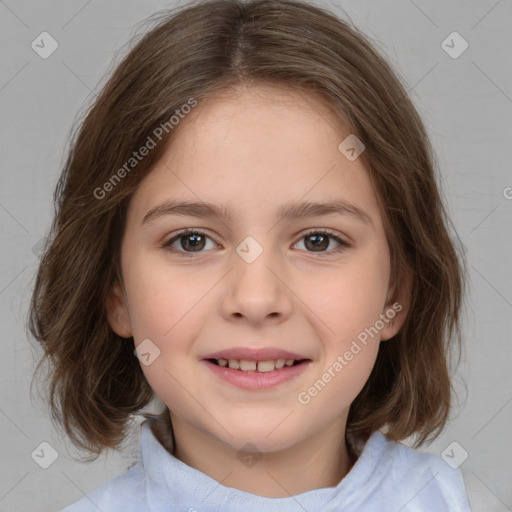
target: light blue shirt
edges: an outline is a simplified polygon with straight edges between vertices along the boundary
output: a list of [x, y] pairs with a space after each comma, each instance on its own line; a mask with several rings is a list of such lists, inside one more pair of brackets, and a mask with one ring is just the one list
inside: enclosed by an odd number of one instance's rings
[[450, 467], [440, 456], [419, 452], [401, 443], [391, 441], [380, 432], [374, 432], [365, 444], [359, 457], [349, 472], [336, 486], [311, 490], [294, 496], [282, 498], [267, 498], [222, 485], [202, 472], [187, 465], [169, 453], [160, 443], [152, 432], [149, 419], [141, 425], [140, 460], [123, 473], [64, 509], [60, 512], [276, 512], [471, 512], [461, 471]]

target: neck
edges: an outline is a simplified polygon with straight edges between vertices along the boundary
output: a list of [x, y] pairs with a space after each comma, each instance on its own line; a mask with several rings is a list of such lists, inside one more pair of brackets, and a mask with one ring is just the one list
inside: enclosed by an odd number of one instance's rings
[[161, 423], [154, 431], [161, 444], [176, 458], [189, 466], [202, 472], [223, 485], [256, 495], [272, 498], [283, 498], [320, 488], [336, 486], [349, 472], [355, 461], [355, 455], [345, 441], [345, 430], [346, 418], [339, 418], [318, 434], [284, 450], [263, 453], [237, 450], [192, 427], [173, 414], [161, 416], [167, 421]]

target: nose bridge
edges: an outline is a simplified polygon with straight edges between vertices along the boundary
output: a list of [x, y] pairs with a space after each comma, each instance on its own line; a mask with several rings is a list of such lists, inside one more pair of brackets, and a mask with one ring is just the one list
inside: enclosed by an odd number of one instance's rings
[[235, 282], [241, 285], [249, 285], [249, 289], [246, 290], [250, 295], [253, 288], [256, 292], [258, 288], [265, 288], [266, 293], [276, 288], [276, 276], [270, 269], [273, 267], [279, 267], [275, 252], [270, 244], [270, 237], [259, 236], [259, 241], [253, 236], [247, 236], [236, 248], [233, 257]]
[[233, 266], [230, 281], [230, 289], [226, 297], [225, 312], [231, 315], [237, 315], [241, 314], [253, 320], [262, 320], [269, 315], [276, 316], [274, 314], [287, 315], [291, 307], [290, 298], [286, 287], [283, 283], [283, 266], [279, 260], [278, 253], [270, 245], [270, 237], [259, 237], [260, 242], [254, 236], [247, 236], [235, 249], [232, 260]]

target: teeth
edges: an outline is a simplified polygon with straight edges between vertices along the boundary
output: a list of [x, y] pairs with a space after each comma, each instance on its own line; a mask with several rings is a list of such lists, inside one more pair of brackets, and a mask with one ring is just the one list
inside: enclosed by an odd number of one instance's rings
[[258, 362], [258, 371], [261, 372], [266, 372], [273, 371], [275, 368], [275, 363], [272, 359], [268, 361], [262, 361]]
[[295, 361], [294, 359], [284, 359], [261, 361], [257, 362], [248, 360], [222, 359], [218, 359], [217, 362], [220, 367], [229, 367], [230, 369], [247, 371], [269, 372], [276, 369], [280, 369], [285, 366], [289, 367], [293, 365]]
[[251, 370], [256, 370], [256, 361], [240, 360], [239, 368], [242, 370], [246, 371]]

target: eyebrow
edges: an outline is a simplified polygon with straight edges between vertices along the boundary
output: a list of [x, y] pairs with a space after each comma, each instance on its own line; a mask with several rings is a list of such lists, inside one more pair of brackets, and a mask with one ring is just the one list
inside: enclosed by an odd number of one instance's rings
[[[276, 214], [277, 220], [317, 217], [333, 214], [348, 215], [361, 222], [368, 225], [372, 225], [372, 221], [370, 216], [365, 211], [358, 207], [340, 200], [320, 202], [311, 203], [313, 202], [288, 203], [278, 208]], [[143, 218], [141, 223], [143, 226], [164, 215], [172, 215], [191, 216], [201, 218], [221, 218], [228, 222], [232, 221], [234, 217], [234, 213], [224, 205], [217, 205], [212, 203], [202, 202], [176, 201], [169, 200], [161, 204], [150, 209]]]

